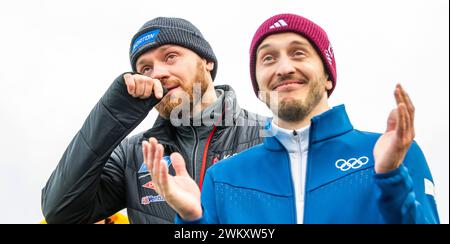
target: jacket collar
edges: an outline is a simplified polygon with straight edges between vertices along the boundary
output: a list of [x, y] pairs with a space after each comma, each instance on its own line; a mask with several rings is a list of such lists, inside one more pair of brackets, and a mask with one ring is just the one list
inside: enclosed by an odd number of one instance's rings
[[309, 133], [310, 127], [309, 125], [300, 129], [295, 130], [287, 129], [282, 128], [276, 125], [272, 119], [270, 127], [273, 134], [278, 140], [287, 150], [290, 153], [297, 153], [301, 151], [305, 151], [308, 150], [309, 140]]
[[[316, 116], [311, 119], [310, 132], [309, 139], [311, 145], [315, 143], [335, 137], [351, 131], [353, 127], [349, 119], [345, 109], [345, 105], [339, 105], [323, 113]], [[268, 150], [275, 151], [280, 151], [285, 149], [280, 142], [276, 139], [270, 131], [271, 119], [269, 119], [266, 123], [264, 132], [267, 137], [264, 140], [264, 145]]]

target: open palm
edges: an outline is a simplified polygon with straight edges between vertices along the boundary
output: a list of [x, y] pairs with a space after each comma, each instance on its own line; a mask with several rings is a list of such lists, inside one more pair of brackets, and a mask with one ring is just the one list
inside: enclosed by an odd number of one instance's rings
[[152, 175], [152, 179], [155, 189], [178, 214], [185, 220], [194, 220], [199, 218], [202, 216], [202, 212], [199, 187], [193, 179], [189, 175], [186, 169], [185, 161], [179, 153], [173, 153], [170, 157], [171, 161], [176, 173], [175, 177], [169, 174], [167, 165], [163, 160], [164, 149], [162, 145], [158, 143], [155, 138], [150, 138], [149, 142], [144, 141], [143, 146], [144, 161]]
[[398, 84], [395, 90], [395, 96], [397, 104], [397, 108], [391, 111], [388, 118], [387, 128], [385, 132], [377, 141], [373, 151], [375, 162], [375, 169], [376, 173], [387, 173], [398, 168], [401, 164], [415, 136], [414, 127], [414, 107], [408, 95], [399, 84]]

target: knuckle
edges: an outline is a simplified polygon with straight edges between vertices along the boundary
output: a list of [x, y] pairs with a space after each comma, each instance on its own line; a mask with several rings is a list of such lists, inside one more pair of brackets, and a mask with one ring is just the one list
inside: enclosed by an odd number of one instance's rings
[[130, 74], [125, 74], [124, 73], [123, 78], [125, 81], [126, 82], [128, 82], [130, 78]]
[[155, 83], [153, 79], [148, 79], [147, 84], [151, 85], [151, 86]]
[[145, 83], [145, 80], [140, 77], [138, 80], [138, 84], [141, 85]]
[[125, 78], [125, 81], [126, 83], [132, 85], [130, 84], [134, 84], [134, 78], [131, 76], [129, 76]]

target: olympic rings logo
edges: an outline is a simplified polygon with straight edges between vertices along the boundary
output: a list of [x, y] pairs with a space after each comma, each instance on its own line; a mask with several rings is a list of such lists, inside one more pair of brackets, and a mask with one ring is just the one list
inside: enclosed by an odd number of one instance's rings
[[344, 172], [351, 169], [357, 169], [361, 167], [369, 162], [369, 158], [365, 156], [363, 156], [359, 158], [351, 158], [347, 160], [341, 159], [337, 160], [335, 164], [336, 168], [337, 168]]

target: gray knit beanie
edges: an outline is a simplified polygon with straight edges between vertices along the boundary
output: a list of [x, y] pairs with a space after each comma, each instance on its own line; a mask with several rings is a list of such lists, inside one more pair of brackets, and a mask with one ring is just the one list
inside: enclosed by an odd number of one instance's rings
[[213, 81], [217, 72], [218, 63], [215, 55], [210, 45], [204, 38], [200, 31], [192, 24], [186, 20], [179, 18], [158, 17], [145, 23], [134, 36], [132, 39], [129, 52], [131, 64], [133, 71], [136, 72], [136, 63], [139, 56], [149, 50], [167, 44], [175, 44], [184, 47], [193, 51], [206, 60], [214, 62], [214, 67], [211, 73]]

